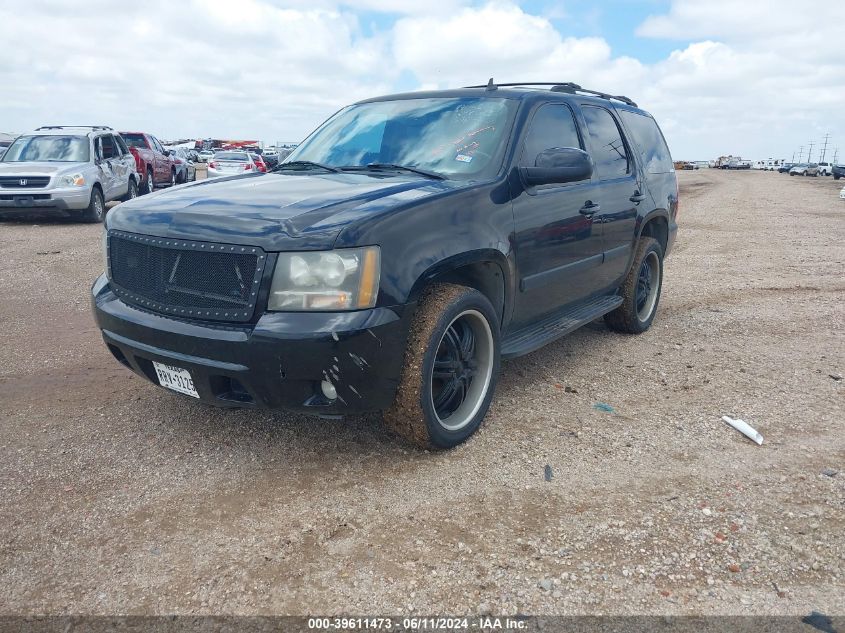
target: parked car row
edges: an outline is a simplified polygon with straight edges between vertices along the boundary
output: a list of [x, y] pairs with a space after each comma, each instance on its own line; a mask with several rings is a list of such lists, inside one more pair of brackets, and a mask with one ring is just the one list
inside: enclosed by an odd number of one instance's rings
[[98, 222], [104, 218], [107, 202], [134, 198], [142, 193], [149, 193], [161, 186], [171, 186], [196, 179], [196, 170], [189, 154], [183, 150], [166, 150], [157, 138], [144, 132], [116, 132], [109, 126], [44, 126], [16, 138], [0, 158], [0, 212], [28, 213], [33, 210], [53, 212], [85, 221]]
[[845, 174], [845, 165], [839, 165], [827, 162], [814, 163], [804, 162], [797, 163], [791, 162], [785, 162], [778, 169], [778, 173], [787, 173], [792, 176], [796, 175], [805, 176], [828, 176], [832, 175], [836, 181]]

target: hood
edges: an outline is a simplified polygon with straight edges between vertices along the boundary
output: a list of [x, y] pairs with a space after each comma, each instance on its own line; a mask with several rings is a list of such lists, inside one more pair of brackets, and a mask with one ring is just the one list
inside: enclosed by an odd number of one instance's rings
[[362, 174], [320, 174], [298, 175], [256, 173], [240, 176], [199, 181], [140, 197], [115, 207], [107, 216], [107, 228], [163, 237], [259, 246], [267, 251], [330, 248], [341, 230], [355, 221], [456, 188], [460, 183], [430, 180], [412, 176], [373, 176]]
[[36, 161], [28, 162], [6, 162], [0, 161], [0, 175], [51, 175], [78, 172], [81, 168], [86, 167], [89, 163], [79, 162], [40, 162]]

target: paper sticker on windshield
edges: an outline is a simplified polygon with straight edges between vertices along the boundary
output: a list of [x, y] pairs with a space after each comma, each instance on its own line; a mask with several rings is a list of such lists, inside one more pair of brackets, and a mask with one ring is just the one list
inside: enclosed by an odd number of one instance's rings
[[468, 163], [472, 161], [473, 157], [468, 155], [462, 154], [458, 154], [455, 158], [456, 162], [457, 161]]

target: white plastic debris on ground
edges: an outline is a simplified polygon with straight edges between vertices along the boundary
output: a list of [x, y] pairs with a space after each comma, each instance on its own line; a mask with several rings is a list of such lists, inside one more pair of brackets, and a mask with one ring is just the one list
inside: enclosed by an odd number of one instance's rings
[[735, 429], [740, 432], [759, 445], [763, 443], [763, 436], [747, 423], [740, 419], [734, 419], [726, 415], [721, 417], [724, 421]]

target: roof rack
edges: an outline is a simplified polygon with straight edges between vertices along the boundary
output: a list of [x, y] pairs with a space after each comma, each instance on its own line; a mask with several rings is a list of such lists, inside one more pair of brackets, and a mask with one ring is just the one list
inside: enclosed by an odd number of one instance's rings
[[113, 128], [108, 126], [98, 125], [58, 125], [56, 126], [42, 126], [36, 129], [36, 131], [52, 130], [57, 129], [57, 130], [69, 128], [83, 129], [102, 130], [106, 130], [113, 131]]
[[481, 85], [465, 86], [465, 88], [484, 88], [489, 91], [493, 91], [500, 87], [512, 87], [549, 86], [551, 92], [560, 92], [570, 94], [575, 94], [582, 93], [610, 100], [615, 100], [624, 103], [633, 107], [638, 107], [636, 103], [631, 99], [627, 97], [619, 95], [613, 95], [583, 88], [579, 85], [572, 82], [530, 82], [494, 83], [492, 76], [486, 85]]

